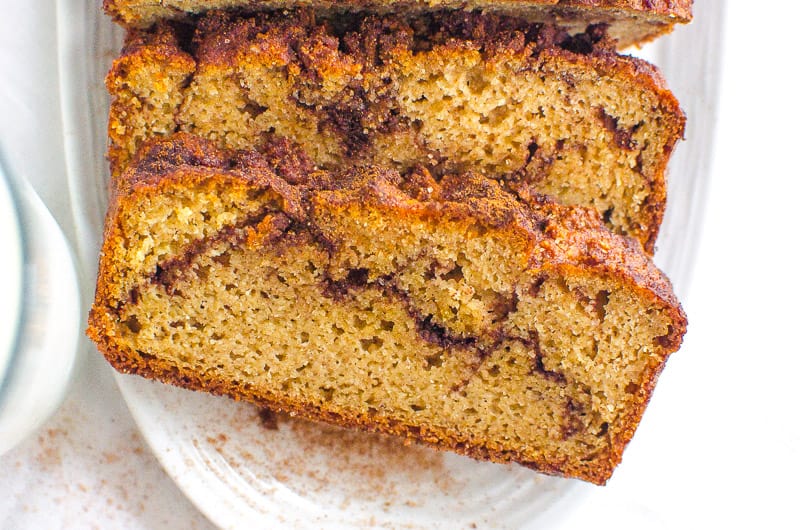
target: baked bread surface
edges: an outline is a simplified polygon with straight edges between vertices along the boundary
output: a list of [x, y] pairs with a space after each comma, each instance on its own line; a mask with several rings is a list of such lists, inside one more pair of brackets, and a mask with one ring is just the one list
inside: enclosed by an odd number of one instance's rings
[[509, 190], [525, 193], [528, 186], [565, 204], [597, 208], [613, 231], [638, 238], [650, 253], [653, 249], [666, 204], [665, 168], [675, 144], [682, 136], [686, 119], [656, 68], [643, 61], [617, 54], [602, 27], [590, 27], [585, 33], [570, 35], [555, 27], [530, 24], [516, 18], [470, 13], [440, 13], [406, 22], [376, 16], [321, 21], [309, 10], [242, 17], [215, 12], [190, 25], [161, 24], [148, 31], [131, 33], [121, 57], [113, 65], [106, 82], [112, 98], [109, 128], [112, 175], [119, 175], [145, 140], [182, 131], [203, 136], [228, 149], [258, 149], [277, 135], [299, 143], [319, 168], [334, 169], [368, 163], [408, 172], [422, 162], [438, 177], [446, 173], [475, 171], [504, 180]]
[[648, 41], [672, 30], [674, 24], [690, 22], [692, 15], [692, 0], [495, 0], [491, 1], [473, 0], [296, 0], [288, 1], [266, 0], [145, 0], [104, 0], [105, 11], [124, 26], [146, 27], [160, 20], [169, 18], [182, 19], [214, 9], [233, 9], [247, 11], [301, 7], [309, 7], [321, 11], [367, 11], [397, 15], [424, 11], [450, 9], [481, 10], [516, 16], [530, 21], [559, 24], [574, 32], [583, 31], [587, 25], [602, 23], [609, 25], [611, 34], [623, 47]]
[[260, 152], [227, 152], [196, 136], [178, 133], [170, 139], [148, 143], [121, 177], [114, 182], [88, 334], [117, 370], [252, 402], [312, 419], [402, 436], [436, 447], [498, 462], [514, 461], [541, 471], [603, 484], [611, 475], [636, 428], [668, 355], [679, 347], [687, 322], [668, 281], [634, 241], [611, 233], [594, 210], [560, 205], [534, 194], [524, 202], [478, 174], [446, 175], [438, 182], [422, 169], [403, 177], [394, 170], [366, 166], [338, 172], [315, 170], [309, 157], [286, 140], [272, 142]]

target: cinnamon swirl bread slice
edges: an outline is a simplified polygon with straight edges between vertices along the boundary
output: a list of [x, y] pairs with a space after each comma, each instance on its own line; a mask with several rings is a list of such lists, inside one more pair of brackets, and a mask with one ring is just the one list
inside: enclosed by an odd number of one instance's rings
[[316, 21], [310, 12], [238, 18], [219, 13], [202, 18], [197, 25], [181, 28], [163, 23], [150, 32], [132, 33], [121, 58], [116, 61], [106, 81], [112, 98], [109, 128], [112, 174], [119, 175], [144, 140], [184, 130], [208, 138], [223, 148], [256, 149], [277, 134], [300, 144], [320, 168], [333, 169], [367, 163], [407, 172], [422, 162], [438, 177], [448, 173], [475, 171], [503, 180], [509, 190], [520, 191], [530, 187], [563, 203], [597, 208], [613, 231], [638, 238], [649, 252], [653, 250], [666, 202], [665, 170], [673, 147], [683, 133], [684, 115], [654, 68], [641, 60], [620, 56], [609, 49], [601, 27], [572, 38], [557, 28], [532, 25], [517, 19], [466, 13], [439, 14], [406, 23], [387, 18], [349, 19], [350, 28]]
[[424, 444], [498, 462], [514, 461], [541, 471], [603, 484], [611, 475], [636, 428], [667, 357], [679, 347], [687, 322], [668, 281], [633, 241], [610, 233], [593, 210], [558, 205], [538, 197], [525, 204], [502, 190], [495, 181], [473, 174], [446, 176], [436, 183], [424, 170], [403, 178], [392, 169], [357, 168], [337, 173], [312, 170], [309, 160], [283, 142], [269, 146], [268, 155], [219, 153], [205, 141], [182, 134], [151, 146], [118, 180], [106, 223], [97, 287], [88, 333], [116, 369], [192, 389], [221, 394], [334, 424], [404, 436]]
[[259, 10], [309, 7], [328, 13], [368, 11], [400, 16], [427, 11], [450, 9], [480, 10], [518, 16], [531, 22], [556, 23], [578, 32], [583, 31], [587, 25], [601, 23], [610, 25], [610, 34], [624, 46], [645, 42], [670, 31], [675, 24], [689, 22], [692, 17], [692, 0], [490, 0], [277, 0], [159, 0], [104, 0], [105, 11], [124, 26], [146, 27], [164, 18], [184, 19], [214, 9], [230, 9], [251, 12]]

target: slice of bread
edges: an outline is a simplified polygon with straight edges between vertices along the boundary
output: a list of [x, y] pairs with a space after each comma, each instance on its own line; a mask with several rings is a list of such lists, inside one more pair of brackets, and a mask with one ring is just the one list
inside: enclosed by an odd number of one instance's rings
[[574, 32], [582, 32], [588, 25], [601, 23], [609, 25], [610, 34], [623, 46], [644, 43], [670, 31], [675, 24], [689, 22], [692, 17], [692, 0], [416, 0], [236, 0], [127, 0], [104, 0], [105, 11], [122, 25], [132, 27], [146, 27], [162, 19], [183, 19], [215, 9], [233, 9], [252, 12], [259, 10], [310, 7], [322, 12], [367, 11], [397, 15], [445, 9], [479, 10], [516, 16], [532, 22], [559, 24]]
[[227, 395], [316, 420], [403, 436], [432, 446], [498, 462], [514, 461], [538, 470], [603, 484], [610, 476], [638, 424], [668, 355], [679, 347], [687, 322], [669, 282], [632, 240], [610, 233], [594, 210], [559, 205], [533, 195], [527, 204], [502, 190], [495, 181], [473, 174], [444, 176], [439, 183], [423, 170], [401, 177], [396, 171], [364, 166], [337, 173], [314, 171], [308, 158], [285, 141], [270, 145], [266, 155], [253, 152], [233, 154], [218, 151], [207, 141], [183, 133], [148, 146], [114, 185], [88, 333], [115, 368], [192, 389]]
[[149, 32], [134, 32], [106, 80], [112, 99], [109, 128], [112, 175], [119, 175], [144, 140], [184, 130], [211, 139], [221, 148], [256, 149], [277, 134], [298, 142], [318, 166], [329, 170], [366, 162], [407, 172], [423, 161], [435, 175], [472, 170], [503, 179], [512, 191], [526, 193], [528, 186], [563, 203], [595, 207], [614, 231], [637, 238], [652, 252], [666, 203], [665, 170], [671, 153], [684, 128], [684, 114], [652, 65], [611, 51], [601, 28], [590, 28], [589, 32], [572, 37], [557, 28], [531, 25], [516, 19], [466, 13], [452, 13], [417, 19], [411, 24], [378, 18], [320, 23], [308, 12], [269, 14], [240, 18], [218, 13], [201, 19], [196, 26], [161, 25]]

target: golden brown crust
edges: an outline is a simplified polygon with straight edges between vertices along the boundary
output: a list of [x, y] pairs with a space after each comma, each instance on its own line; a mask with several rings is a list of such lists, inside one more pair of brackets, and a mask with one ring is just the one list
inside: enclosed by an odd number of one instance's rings
[[[303, 165], [302, 156], [286, 147], [273, 150], [271, 158], [255, 153], [233, 153], [217, 150], [209, 141], [181, 133], [169, 140], [150, 143], [123, 176], [113, 194], [107, 218], [95, 300], [90, 316], [88, 333], [113, 366], [122, 372], [138, 374], [187, 388], [221, 394], [345, 426], [405, 436], [436, 447], [445, 448], [477, 458], [501, 462], [516, 461], [545, 473], [575, 476], [601, 485], [609, 478], [637, 426], [667, 356], [679, 348], [687, 321], [666, 277], [647, 258], [634, 241], [609, 233], [594, 210], [561, 206], [532, 194], [525, 205], [502, 190], [495, 182], [476, 175], [447, 176], [438, 184], [423, 173], [404, 178], [394, 171], [377, 168], [354, 169], [337, 175], [318, 171], [292, 184], [275, 174], [272, 168], [290, 168]], [[109, 289], [116, 276], [113, 249], [125, 237], [118, 222], [121, 212], [132, 205], [137, 195], [208, 180], [258, 190], [270, 190], [283, 198], [281, 209], [294, 223], [294, 229], [314, 233], [314, 208], [321, 203], [346, 210], [348, 206], [366, 204], [389, 212], [399, 220], [430, 217], [466, 220], [504, 234], [519, 243], [518, 252], [534, 274], [560, 274], [572, 277], [598, 276], [612, 278], [668, 312], [672, 323], [668, 335], [659, 339], [659, 353], [650, 359], [641, 385], [608, 454], [589, 469], [566, 461], [527, 461], [513, 451], [494, 451], [482, 440], [466, 440], [455, 433], [420, 429], [382, 417], [334, 414], [322, 408], [271, 394], [254, 394], [251, 390], [215, 377], [203, 377], [119, 345], [115, 338], [115, 303]]]
[[[665, 170], [675, 143], [682, 137], [686, 119], [659, 71], [644, 60], [618, 55], [600, 28], [573, 37], [554, 27], [535, 28], [519, 19], [460, 13], [421, 19], [411, 24], [399, 20], [356, 17], [335, 27], [318, 22], [314, 13], [302, 10], [277, 18], [269, 14], [239, 18], [220, 12], [201, 18], [189, 46], [175, 34], [178, 30], [168, 25], [160, 25], [150, 32], [131, 32], [122, 56], [114, 63], [106, 82], [113, 99], [109, 123], [111, 175], [118, 175], [128, 162], [133, 145], [128, 127], [135, 112], [126, 91], [131, 69], [153, 67], [178, 72], [175, 86], [186, 85], [195, 73], [219, 69], [234, 72], [272, 64], [286, 69], [289, 83], [295, 83], [294, 94], [313, 94], [322, 87], [346, 83], [333, 107], [326, 101], [313, 104], [322, 95], [310, 95], [297, 106], [315, 115], [318, 125], [340, 144], [347, 158], [371, 157], [367, 148], [381, 135], [411, 128], [411, 119], [399, 112], [392, 89], [375, 86], [376, 80], [392, 78], [393, 66], [410, 64], [422, 51], [430, 64], [460, 63], [472, 50], [480, 52], [483, 64], [517, 64], [516, 74], [532, 71], [554, 76], [569, 69], [580, 69], [599, 79], [612, 78], [628, 84], [631, 89], [652, 95], [663, 118], [663, 148], [642, 172], [647, 178], [648, 193], [635, 209], [635, 224], [626, 231], [640, 240], [647, 251], [652, 253], [666, 204]], [[181, 118], [168, 116], [161, 135], [193, 125], [181, 123]], [[616, 119], [607, 117], [608, 128], [615, 138], [624, 137], [625, 131], [616, 130]], [[514, 180], [529, 169], [512, 167], [507, 179]], [[448, 154], [440, 154], [447, 164], [464, 164], [458, 160], [447, 161]], [[180, 102], [183, 97], [177, 89], [172, 96]], [[542, 176], [530, 174], [525, 179], [538, 179]]]
[[635, 44], [641, 44], [669, 32], [676, 23], [688, 23], [692, 17], [692, 0], [442, 0], [289, 0], [202, 0], [198, 1], [168, 0], [154, 6], [152, 2], [138, 0], [104, 0], [104, 7], [107, 13], [123, 26], [132, 27], [146, 27], [161, 18], [181, 19], [213, 9], [231, 9], [247, 12], [262, 10], [304, 7], [310, 7], [320, 12], [367, 11], [381, 13], [391, 13], [400, 16], [434, 10], [451, 9], [479, 10], [511, 14], [536, 22], [558, 23], [568, 25], [580, 31], [590, 24], [601, 22], [610, 24], [615, 37], [623, 47]]

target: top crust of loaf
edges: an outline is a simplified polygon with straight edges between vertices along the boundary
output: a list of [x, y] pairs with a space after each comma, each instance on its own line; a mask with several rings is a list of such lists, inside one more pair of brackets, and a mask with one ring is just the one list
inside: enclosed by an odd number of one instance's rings
[[589, 24], [606, 23], [611, 26], [611, 33], [619, 42], [620, 47], [644, 43], [671, 31], [675, 23], [688, 23], [692, 18], [692, 0], [465, 0], [229, 0], [165, 0], [155, 3], [150, 0], [104, 0], [105, 11], [124, 27], [146, 27], [162, 19], [181, 19], [213, 9], [234, 9], [245, 12], [298, 7], [310, 7], [323, 11], [335, 12], [350, 11], [367, 11], [381, 13], [408, 14], [445, 9], [483, 10], [509, 14], [535, 22], [556, 23], [580, 32]]

